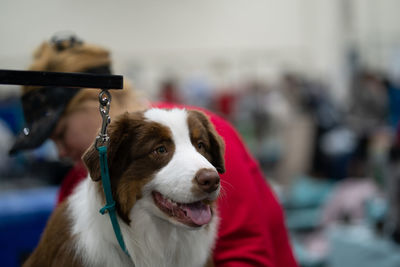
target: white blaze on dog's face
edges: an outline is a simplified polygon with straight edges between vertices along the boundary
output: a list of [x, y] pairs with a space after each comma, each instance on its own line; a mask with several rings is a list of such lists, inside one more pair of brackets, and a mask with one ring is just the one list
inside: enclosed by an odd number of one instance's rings
[[[193, 227], [200, 227], [207, 224], [212, 220], [214, 204], [220, 190], [220, 182], [218, 172], [224, 173], [224, 162], [223, 158], [224, 144], [208, 119], [202, 112], [177, 109], [168, 110], [160, 109], [151, 109], [145, 112], [126, 113], [115, 120], [109, 127], [110, 141], [108, 151], [109, 170], [113, 193], [116, 200], [118, 213], [123, 220], [129, 224], [131, 219], [131, 212], [135, 204], [139, 204], [147, 209], [149, 213], [178, 225]], [[92, 147], [82, 156], [93, 180], [98, 181], [100, 176], [97, 151]]]
[[201, 226], [209, 223], [212, 217], [212, 213], [210, 205], [218, 196], [220, 188], [219, 176], [216, 167], [212, 165], [212, 155], [211, 150], [216, 148], [219, 152], [219, 147], [211, 147], [210, 138], [211, 131], [206, 127], [200, 119], [200, 113], [188, 113], [183, 110], [175, 109], [167, 112], [159, 109], [153, 109], [144, 113], [145, 117], [151, 121], [157, 122], [167, 127], [171, 132], [175, 149], [171, 159], [165, 166], [156, 173], [153, 179], [146, 187], [152, 191], [153, 199], [157, 206], [172, 222], [177, 221], [190, 226]]

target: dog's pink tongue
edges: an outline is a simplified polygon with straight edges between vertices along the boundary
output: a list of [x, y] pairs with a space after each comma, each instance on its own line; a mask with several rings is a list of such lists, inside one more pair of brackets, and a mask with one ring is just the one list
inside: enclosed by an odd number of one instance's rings
[[212, 216], [210, 206], [203, 204], [205, 203], [199, 202], [195, 202], [197, 203], [187, 204], [183, 204], [180, 208], [186, 211], [187, 218], [188, 217], [196, 224], [200, 226], [206, 224], [208, 224], [211, 220]]

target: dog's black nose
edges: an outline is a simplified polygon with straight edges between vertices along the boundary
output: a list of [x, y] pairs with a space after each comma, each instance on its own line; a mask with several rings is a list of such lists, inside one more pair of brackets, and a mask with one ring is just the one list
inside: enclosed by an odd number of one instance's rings
[[220, 178], [217, 172], [213, 170], [209, 169], [201, 169], [196, 175], [195, 179], [198, 185], [201, 190], [207, 193], [211, 193], [217, 190], [219, 186], [220, 182]]

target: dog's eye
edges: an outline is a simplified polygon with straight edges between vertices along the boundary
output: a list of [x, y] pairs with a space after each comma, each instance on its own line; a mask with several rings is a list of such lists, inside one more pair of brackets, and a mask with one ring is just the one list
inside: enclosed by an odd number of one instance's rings
[[167, 150], [165, 146], [160, 146], [156, 148], [154, 152], [159, 153], [157, 154], [162, 154], [167, 153]]
[[200, 140], [197, 144], [198, 149], [204, 149], [205, 148], [205, 144], [201, 141]]

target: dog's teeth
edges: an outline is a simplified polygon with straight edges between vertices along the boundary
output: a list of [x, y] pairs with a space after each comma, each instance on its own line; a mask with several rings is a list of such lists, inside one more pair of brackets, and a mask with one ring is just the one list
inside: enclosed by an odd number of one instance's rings
[[178, 204], [176, 202], [171, 199], [168, 198], [167, 200], [170, 204], [174, 205]]

